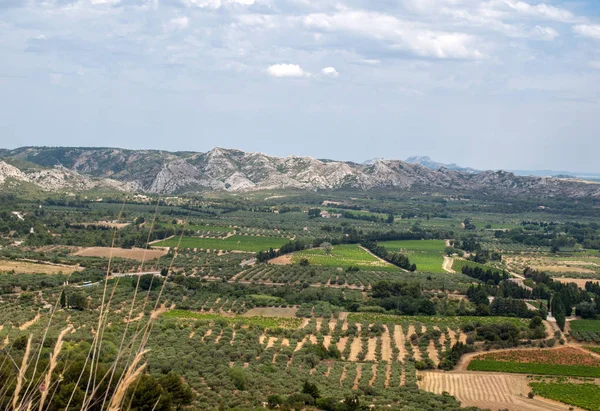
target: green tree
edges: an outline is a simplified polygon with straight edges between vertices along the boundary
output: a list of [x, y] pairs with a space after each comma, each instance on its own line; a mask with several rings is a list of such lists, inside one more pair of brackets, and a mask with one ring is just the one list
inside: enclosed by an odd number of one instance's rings
[[186, 405], [191, 404], [193, 397], [193, 393], [190, 387], [182, 381], [181, 377], [176, 372], [169, 372], [169, 373], [159, 378], [159, 382], [162, 387], [170, 396], [173, 405], [177, 409], [179, 409]]
[[314, 399], [316, 399], [320, 397], [320, 393], [318, 388], [316, 384], [305, 381], [304, 383], [302, 392], [305, 394], [311, 395]]

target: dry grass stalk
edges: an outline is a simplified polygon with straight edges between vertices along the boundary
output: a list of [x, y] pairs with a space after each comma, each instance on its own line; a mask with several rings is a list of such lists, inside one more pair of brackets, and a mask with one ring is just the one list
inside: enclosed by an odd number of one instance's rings
[[62, 330], [59, 335], [53, 351], [50, 357], [50, 362], [48, 370], [44, 378], [43, 385], [44, 389], [42, 390], [39, 407], [39, 411], [42, 411], [46, 399], [48, 394], [51, 383], [51, 377], [54, 370], [57, 364], [57, 360], [62, 348], [64, 341], [63, 341], [65, 336], [73, 327], [69, 325], [69, 326]]
[[137, 379], [141, 375], [147, 364], [138, 365], [142, 358], [149, 350], [145, 350], [138, 353], [128, 368], [123, 378], [119, 381], [108, 408], [108, 411], [120, 411], [120, 405], [122, 402], [128, 389]]
[[30, 335], [27, 342], [26, 348], [19, 371], [17, 378], [17, 382], [12, 401], [13, 410], [16, 411], [20, 408], [19, 400], [20, 392], [23, 386], [23, 382], [25, 378], [25, 374], [27, 370], [29, 358], [31, 350], [32, 339], [32, 335]]

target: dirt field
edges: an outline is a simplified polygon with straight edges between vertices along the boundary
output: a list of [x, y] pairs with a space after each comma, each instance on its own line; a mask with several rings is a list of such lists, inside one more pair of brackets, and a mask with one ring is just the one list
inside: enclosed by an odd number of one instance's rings
[[269, 264], [278, 265], [288, 265], [292, 264], [292, 258], [290, 254], [286, 255], [283, 255], [279, 257], [272, 259], [268, 261]]
[[112, 249], [112, 257], [133, 259], [141, 261], [146, 255], [145, 260], [148, 261], [167, 255], [168, 251], [166, 248], [162, 249], [153, 249], [147, 250], [139, 248], [126, 249], [118, 248], [111, 249], [110, 247], [88, 247], [77, 251], [74, 255], [78, 256], [110, 258]]
[[249, 310], [242, 316], [251, 317], [259, 316], [266, 317], [276, 317], [295, 318], [298, 308], [294, 307], [285, 308], [273, 307], [257, 307]]
[[465, 406], [475, 406], [485, 409], [519, 411], [548, 411], [569, 410], [569, 406], [536, 397], [535, 399], [527, 399], [529, 390], [527, 376], [511, 375], [496, 373], [472, 373], [464, 372], [458, 373], [420, 372], [421, 380], [418, 384], [420, 388], [438, 394], [446, 392], [454, 396]]
[[57, 265], [36, 263], [30, 262], [6, 260], [0, 260], [0, 272], [9, 272], [13, 271], [19, 274], [30, 274], [34, 273], [41, 274], [57, 274], [61, 273], [69, 275], [76, 271], [83, 269], [79, 266]]
[[553, 280], [563, 283], [573, 283], [577, 284], [578, 288], [585, 289], [585, 283], [590, 281], [595, 282], [593, 281], [597, 282], [600, 281], [600, 280], [584, 279], [570, 278], [563, 278], [557, 277]]

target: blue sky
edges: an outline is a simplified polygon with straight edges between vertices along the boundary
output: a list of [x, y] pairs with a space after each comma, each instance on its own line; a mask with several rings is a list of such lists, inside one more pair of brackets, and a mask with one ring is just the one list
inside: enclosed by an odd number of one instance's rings
[[0, 9], [0, 148], [27, 145], [107, 146], [205, 151], [217, 146], [282, 155], [300, 155], [358, 161], [378, 157], [403, 159], [411, 155], [428, 155], [437, 160], [482, 168], [559, 169], [600, 172], [597, 159], [600, 148], [600, 2], [593, 0], [566, 1], [472, 0], [123, 0], [1, 0]]

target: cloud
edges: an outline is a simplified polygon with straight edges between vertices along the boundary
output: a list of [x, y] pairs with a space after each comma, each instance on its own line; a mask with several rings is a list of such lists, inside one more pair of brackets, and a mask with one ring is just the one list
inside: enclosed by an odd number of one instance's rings
[[304, 71], [299, 65], [293, 64], [276, 64], [268, 67], [267, 72], [270, 76], [277, 77], [304, 77], [310, 75]]
[[530, 36], [531, 38], [540, 40], [551, 41], [557, 38], [559, 35], [558, 31], [550, 27], [535, 26], [535, 28], [531, 31]]
[[330, 77], [335, 78], [339, 76], [339, 72], [333, 67], [326, 67], [321, 70], [322, 74], [328, 77]]
[[218, 9], [225, 6], [232, 5], [245, 5], [247, 6], [255, 4], [255, 0], [183, 0], [186, 5], [190, 6], [194, 6], [202, 8]]
[[180, 17], [171, 19], [170, 21], [166, 23], [164, 27], [166, 31], [169, 31], [182, 30], [188, 27], [189, 25], [189, 21], [188, 17], [183, 16], [185, 17]]
[[391, 50], [399, 50], [410, 51], [420, 56], [444, 59], [450, 58], [455, 59], [478, 59], [483, 57], [483, 53], [470, 45], [474, 42], [474, 37], [464, 33], [439, 31], [422, 28], [418, 24], [400, 19], [388, 14], [360, 10], [354, 11], [346, 10], [332, 14], [317, 13], [308, 15], [303, 18], [303, 23], [306, 27], [329, 32], [343, 32], [350, 33], [371, 39], [384, 45]]
[[519, 13], [525, 14], [530, 16], [542, 18], [555, 21], [566, 22], [574, 21], [575, 17], [570, 11], [543, 3], [533, 5], [522, 1], [504, 0], [504, 3], [509, 7]]
[[115, 5], [120, 3], [122, 1], [120, 0], [91, 0], [91, 3], [95, 5]]
[[582, 25], [577, 25], [573, 26], [573, 30], [577, 33], [583, 36], [591, 38], [600, 40], [600, 25], [586, 25], [580, 24]]

